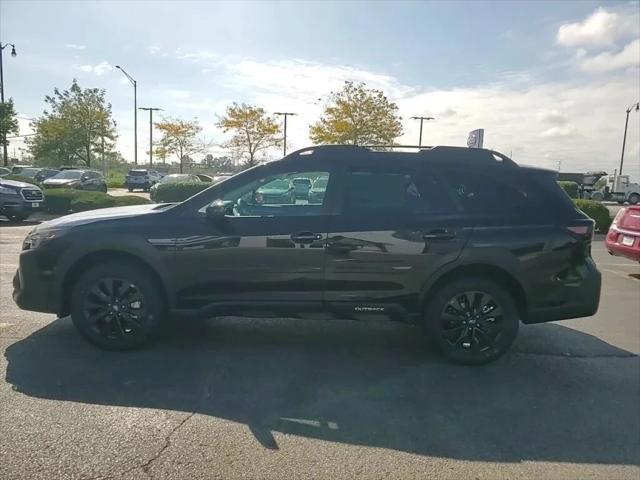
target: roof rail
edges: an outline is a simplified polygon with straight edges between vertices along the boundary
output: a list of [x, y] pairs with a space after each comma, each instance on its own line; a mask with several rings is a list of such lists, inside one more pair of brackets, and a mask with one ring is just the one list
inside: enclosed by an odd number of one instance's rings
[[464, 156], [471, 161], [489, 161], [518, 166], [512, 159], [501, 153], [493, 150], [480, 148], [473, 148], [457, 146], [447, 146], [443, 145], [433, 146], [403, 145], [356, 145], [331, 144], [327, 145], [322, 145], [306, 147], [295, 151], [286, 156], [289, 157], [312, 154], [314, 150], [337, 150], [356, 151], [380, 149], [418, 149], [421, 155], [437, 155], [445, 160], [447, 156], [455, 157], [450, 160], [460, 160], [460, 153], [464, 151]]

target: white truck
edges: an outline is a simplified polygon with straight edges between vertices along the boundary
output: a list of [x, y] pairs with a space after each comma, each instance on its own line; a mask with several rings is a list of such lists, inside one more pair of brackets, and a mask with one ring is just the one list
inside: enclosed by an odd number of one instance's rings
[[632, 205], [640, 204], [640, 184], [633, 182], [632, 184], [628, 175], [609, 175], [607, 178], [607, 183], [603, 189], [591, 192], [590, 198], [597, 201], [608, 200], [616, 201], [620, 204], [627, 202]]

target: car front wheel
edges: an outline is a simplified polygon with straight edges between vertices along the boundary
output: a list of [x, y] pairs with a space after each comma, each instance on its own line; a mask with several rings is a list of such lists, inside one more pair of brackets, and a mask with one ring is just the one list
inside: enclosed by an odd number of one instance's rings
[[109, 350], [123, 350], [141, 347], [153, 339], [159, 330], [164, 310], [163, 298], [156, 283], [150, 275], [142, 269], [119, 262], [100, 264], [86, 271], [76, 282], [72, 292], [71, 303], [71, 314], [73, 323], [83, 337], [98, 347]]
[[516, 338], [519, 325], [519, 314], [512, 295], [502, 286], [483, 278], [461, 278], [446, 284], [436, 292], [426, 309], [425, 327], [430, 341], [446, 358], [456, 363], [468, 365], [480, 365], [493, 361], [506, 352]]

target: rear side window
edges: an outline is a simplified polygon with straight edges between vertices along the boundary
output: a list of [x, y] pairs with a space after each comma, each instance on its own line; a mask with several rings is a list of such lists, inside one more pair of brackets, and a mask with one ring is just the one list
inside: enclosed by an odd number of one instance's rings
[[353, 171], [348, 174], [345, 187], [344, 204], [344, 212], [378, 214], [380, 211], [417, 214], [440, 213], [446, 213], [455, 211], [455, 206], [451, 196], [447, 194], [445, 186], [435, 177], [425, 174], [419, 174], [412, 172]]
[[573, 211], [573, 207], [566, 197], [555, 183], [553, 176], [544, 172], [522, 171], [509, 174], [473, 171], [458, 169], [446, 169], [443, 173], [460, 205], [469, 213], [473, 215], [490, 216], [522, 216], [522, 220], [556, 218]]

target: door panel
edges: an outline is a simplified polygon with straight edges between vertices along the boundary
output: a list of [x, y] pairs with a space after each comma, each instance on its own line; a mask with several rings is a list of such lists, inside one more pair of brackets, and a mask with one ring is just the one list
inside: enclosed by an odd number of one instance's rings
[[198, 308], [217, 302], [317, 302], [319, 306], [322, 301], [324, 276], [324, 247], [329, 215], [328, 203], [323, 195], [311, 198], [299, 198], [289, 195], [288, 186], [293, 178], [329, 179], [329, 170], [314, 171], [290, 169], [263, 169], [248, 173], [246, 182], [229, 182], [229, 186], [221, 185], [218, 198], [226, 204], [227, 215], [218, 220], [206, 219], [206, 203], [200, 207], [197, 215], [184, 217], [175, 240], [175, 256], [179, 303], [182, 308]]
[[[373, 177], [350, 177], [354, 172], [345, 171], [343, 175], [342, 204], [330, 222], [326, 245], [325, 276], [325, 301], [333, 308], [348, 302], [357, 311], [366, 311], [369, 307], [392, 303], [400, 305], [409, 313], [419, 313], [419, 299], [425, 280], [444, 265], [457, 259], [472, 232], [471, 224], [462, 214], [437, 179], [428, 172], [402, 169], [375, 171], [364, 167], [357, 170], [374, 173]], [[373, 208], [366, 208], [370, 202]]]
[[[200, 307], [214, 302], [235, 301], [322, 301], [322, 293], [324, 253], [323, 247], [327, 216], [278, 218], [259, 217], [255, 218], [226, 218], [224, 226], [214, 227], [206, 221], [191, 227], [188, 235], [176, 237], [177, 282], [179, 286], [178, 300], [182, 307]], [[295, 239], [295, 235], [312, 231], [318, 238]]]

